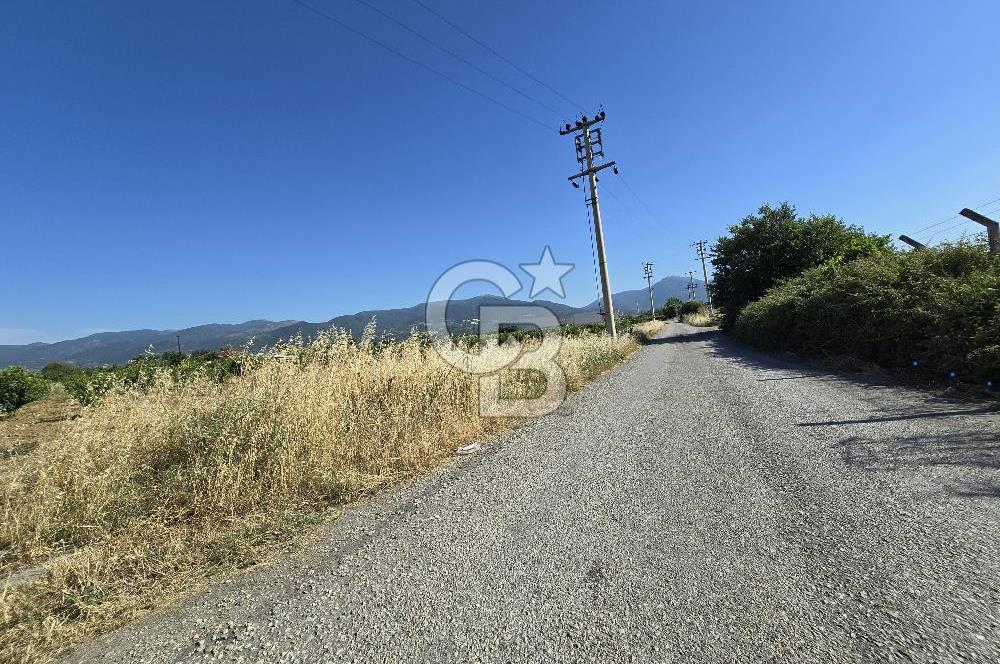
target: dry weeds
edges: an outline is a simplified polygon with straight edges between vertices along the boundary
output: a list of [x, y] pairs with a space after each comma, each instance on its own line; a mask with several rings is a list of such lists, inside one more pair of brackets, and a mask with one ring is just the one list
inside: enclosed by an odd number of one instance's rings
[[[49, 661], [78, 642], [115, 628], [213, 578], [257, 564], [297, 541], [344, 503], [430, 469], [454, 453], [457, 446], [516, 425], [514, 421], [479, 417], [476, 378], [452, 369], [417, 340], [389, 344], [354, 343], [346, 334], [331, 333], [307, 345], [292, 343], [274, 349], [249, 364], [244, 374], [220, 384], [206, 376], [179, 383], [164, 373], [142, 390], [121, 386], [65, 424], [58, 433], [33, 442], [33, 449], [0, 461], [0, 572], [5, 575], [40, 565], [45, 573], [33, 581], [0, 587], [0, 661], [30, 664]], [[656, 323], [642, 325], [615, 341], [601, 334], [566, 339], [559, 356], [571, 390], [578, 388], [635, 350], [643, 338], [659, 329]]]

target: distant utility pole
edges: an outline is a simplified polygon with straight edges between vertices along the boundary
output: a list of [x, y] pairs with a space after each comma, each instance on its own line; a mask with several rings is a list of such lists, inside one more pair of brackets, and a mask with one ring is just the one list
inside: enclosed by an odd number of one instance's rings
[[691, 301], [695, 300], [696, 291], [697, 287], [693, 275], [693, 271], [689, 271], [689, 282], [687, 286], [688, 292], [688, 300]]
[[177, 352], [180, 353], [181, 351], [180, 336], [178, 335], [180, 334], [176, 335], [177, 345]]
[[652, 320], [655, 320], [655, 308], [653, 296], [652, 284], [653, 272], [652, 267], [654, 264], [650, 262], [643, 263], [643, 265], [647, 282], [647, 287], [650, 303]]
[[699, 240], [691, 246], [697, 247], [697, 252], [702, 264], [703, 269], [704, 285], [708, 306], [711, 313], [714, 313], [711, 297], [708, 286], [708, 280], [706, 262], [706, 254], [707, 240]]
[[991, 219], [968, 208], [964, 208], [960, 213], [963, 216], [986, 227], [990, 255], [997, 255], [1000, 251], [1000, 223]]
[[903, 234], [898, 237], [899, 240], [910, 246], [915, 250], [923, 250], [928, 249], [926, 245], [915, 240], [907, 235]]
[[593, 119], [588, 120], [587, 116], [583, 116], [572, 125], [568, 123], [560, 131], [560, 135], [574, 134], [577, 160], [583, 170], [568, 178], [573, 187], [580, 188], [576, 179], [586, 177], [589, 185], [589, 198], [587, 202], [592, 208], [596, 248], [599, 265], [603, 299], [603, 306], [607, 331], [613, 337], [617, 337], [611, 287], [609, 278], [597, 189], [597, 173], [603, 169], [611, 167], [617, 175], [617, 168], [614, 161], [606, 162], [598, 166], [594, 166], [594, 157], [604, 158], [601, 129], [597, 127], [590, 129], [607, 118], [605, 113], [602, 109]]

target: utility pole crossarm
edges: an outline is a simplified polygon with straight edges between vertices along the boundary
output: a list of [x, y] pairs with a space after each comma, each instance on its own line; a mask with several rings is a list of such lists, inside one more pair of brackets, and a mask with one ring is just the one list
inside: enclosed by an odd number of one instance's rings
[[963, 216], [986, 227], [987, 231], [987, 236], [990, 254], [996, 255], [1000, 253], [1000, 223], [968, 208], [964, 208], [960, 213]]
[[576, 121], [574, 125], [567, 123], [564, 129], [560, 129], [560, 135], [567, 135], [576, 131], [586, 129], [602, 121], [607, 117], [604, 111], [600, 111], [593, 119], [588, 121], [587, 116], [582, 116], [582, 119]]
[[604, 164], [580, 172], [567, 178], [568, 180], [572, 181], [579, 178], [593, 174], [610, 167], [615, 168], [615, 172], [617, 173], [616, 161], [611, 161]]

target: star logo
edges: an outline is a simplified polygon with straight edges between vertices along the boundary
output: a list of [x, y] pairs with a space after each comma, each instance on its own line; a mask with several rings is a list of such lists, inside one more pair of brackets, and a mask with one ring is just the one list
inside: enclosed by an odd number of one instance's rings
[[561, 279], [574, 268], [574, 264], [561, 264], [555, 262], [549, 246], [545, 246], [541, 256], [539, 262], [520, 264], [521, 269], [530, 274], [533, 278], [530, 294], [532, 298], [548, 289], [559, 298], [566, 298]]

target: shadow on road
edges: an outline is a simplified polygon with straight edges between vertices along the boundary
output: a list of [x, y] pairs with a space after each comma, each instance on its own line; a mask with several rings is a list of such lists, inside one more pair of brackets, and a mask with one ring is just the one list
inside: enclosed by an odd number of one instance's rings
[[1000, 482], [984, 482], [970, 485], [969, 487], [962, 489], [948, 488], [948, 494], [956, 497], [967, 498], [1000, 498]]
[[646, 343], [649, 345], [674, 344], [684, 344], [693, 343], [723, 336], [719, 330], [712, 328], [712, 329], [696, 332], [689, 334], [665, 337], [658, 337], [651, 339]]
[[935, 418], [1000, 412], [997, 407], [985, 407], [981, 408], [958, 410], [925, 412], [919, 413], [891, 415], [880, 417], [873, 417], [861, 419], [824, 421], [820, 422], [806, 422], [798, 423], [797, 426], [808, 427], [873, 423]]
[[930, 466], [947, 466], [970, 467], [996, 470], [1000, 469], [1000, 433], [985, 431], [963, 432], [937, 432], [904, 436], [892, 436], [873, 439], [854, 436], [846, 438], [835, 445], [840, 451], [842, 457], [850, 465], [871, 471], [892, 471]]
[[[797, 426], [823, 431], [822, 427], [890, 423], [882, 427], [832, 432], [840, 440], [833, 445], [848, 465], [868, 471], [877, 472], [914, 470], [924, 467], [967, 469], [968, 473], [942, 477], [947, 495], [966, 498], [1000, 498], [1000, 478], [993, 473], [1000, 470], [1000, 427], [966, 426], [970, 418], [979, 418], [1000, 412], [1000, 406], [977, 399], [973, 401], [943, 394], [936, 390], [919, 389], [916, 399], [898, 399], [896, 390], [907, 386], [889, 375], [863, 374], [829, 369], [793, 356], [756, 350], [738, 343], [715, 329], [660, 339], [656, 342], [675, 344], [698, 344], [700, 351], [751, 370], [757, 382], [799, 380], [845, 383], [864, 392], [864, 401], [883, 412], [870, 417], [835, 420], [798, 422]], [[885, 399], [878, 393], [886, 391]]]

